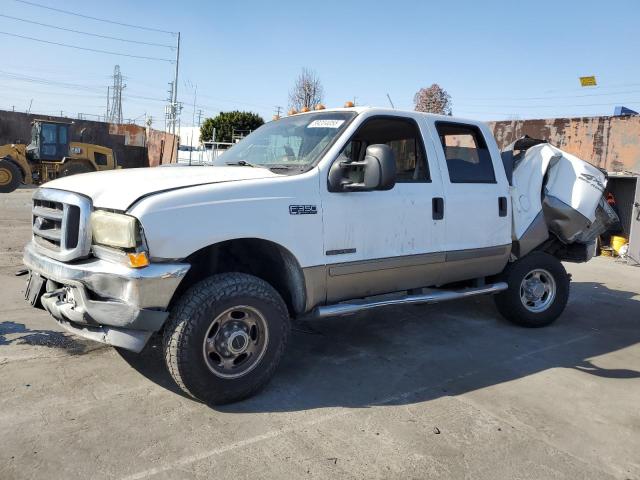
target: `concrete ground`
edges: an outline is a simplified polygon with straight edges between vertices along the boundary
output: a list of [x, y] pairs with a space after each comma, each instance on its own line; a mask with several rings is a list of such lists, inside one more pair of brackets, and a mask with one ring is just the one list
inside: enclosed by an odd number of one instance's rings
[[573, 275], [571, 301], [559, 321], [548, 328], [533, 330], [516, 327], [499, 318], [489, 297], [448, 304], [395, 308], [299, 326], [293, 334], [291, 347], [271, 384], [254, 399], [214, 409], [182, 396], [164, 370], [156, 344], [137, 357], [64, 334], [44, 312], [30, 309], [22, 299], [25, 277], [13, 276], [20, 265], [20, 250], [29, 237], [30, 189], [0, 195], [0, 298], [4, 307], [0, 315], [0, 480], [41, 478], [54, 479], [366, 478], [581, 479], [640, 479], [640, 270], [602, 257], [587, 264], [566, 266]]

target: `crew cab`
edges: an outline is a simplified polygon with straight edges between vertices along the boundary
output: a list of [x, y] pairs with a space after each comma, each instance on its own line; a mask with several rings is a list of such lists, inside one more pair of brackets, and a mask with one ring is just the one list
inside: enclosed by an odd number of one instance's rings
[[177, 384], [192, 397], [215, 404], [238, 400], [252, 394], [268, 382], [282, 358], [293, 321], [344, 315], [399, 303], [428, 303], [493, 293], [500, 314], [522, 326], [537, 327], [551, 323], [563, 312], [569, 295], [569, 277], [560, 261], [588, 261], [594, 240], [614, 215], [601, 199], [607, 177], [597, 168], [544, 142], [523, 138], [501, 154], [488, 127], [481, 122], [415, 112], [358, 107], [311, 111], [268, 122], [215, 160], [211, 166], [177, 166], [89, 173], [51, 181], [33, 195], [33, 238], [24, 251], [24, 263], [30, 272], [26, 296], [33, 306], [45, 308], [69, 332], [139, 353], [154, 333], [162, 334], [165, 364]]

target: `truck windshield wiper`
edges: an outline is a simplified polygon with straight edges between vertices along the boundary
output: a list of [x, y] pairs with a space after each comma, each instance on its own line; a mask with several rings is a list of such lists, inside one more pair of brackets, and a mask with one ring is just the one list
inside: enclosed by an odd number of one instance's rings
[[232, 162], [226, 162], [225, 161], [226, 165], [235, 166], [247, 166], [251, 167], [264, 168], [263, 166], [255, 164], [250, 163], [243, 160], [238, 160], [240, 161]]
[[271, 170], [303, 170], [305, 167], [305, 165], [273, 165], [268, 167]]

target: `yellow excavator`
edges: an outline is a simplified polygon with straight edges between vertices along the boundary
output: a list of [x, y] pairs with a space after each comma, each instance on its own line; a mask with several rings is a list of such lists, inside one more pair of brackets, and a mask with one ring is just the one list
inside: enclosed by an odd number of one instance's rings
[[32, 124], [32, 134], [31, 143], [27, 145], [19, 144], [0, 145], [0, 193], [8, 193], [13, 191], [21, 184], [32, 184], [37, 185], [59, 177], [94, 171], [107, 170], [118, 168], [116, 158], [112, 149], [106, 147], [80, 142], [69, 142], [69, 123], [44, 120], [35, 120]]

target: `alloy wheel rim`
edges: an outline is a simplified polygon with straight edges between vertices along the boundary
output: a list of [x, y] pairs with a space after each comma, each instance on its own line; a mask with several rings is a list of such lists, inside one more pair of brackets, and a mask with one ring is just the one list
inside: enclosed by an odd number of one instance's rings
[[247, 374], [256, 367], [264, 355], [268, 342], [268, 332], [266, 320], [261, 312], [250, 306], [242, 305], [227, 309], [215, 317], [207, 329], [203, 344], [203, 353], [206, 365], [213, 374], [219, 377], [229, 379], [238, 378]]
[[522, 281], [520, 287], [520, 298], [523, 305], [526, 309], [532, 312], [537, 313], [544, 311], [553, 303], [556, 295], [556, 283], [553, 277], [547, 270], [541, 269], [534, 269], [527, 274]]

